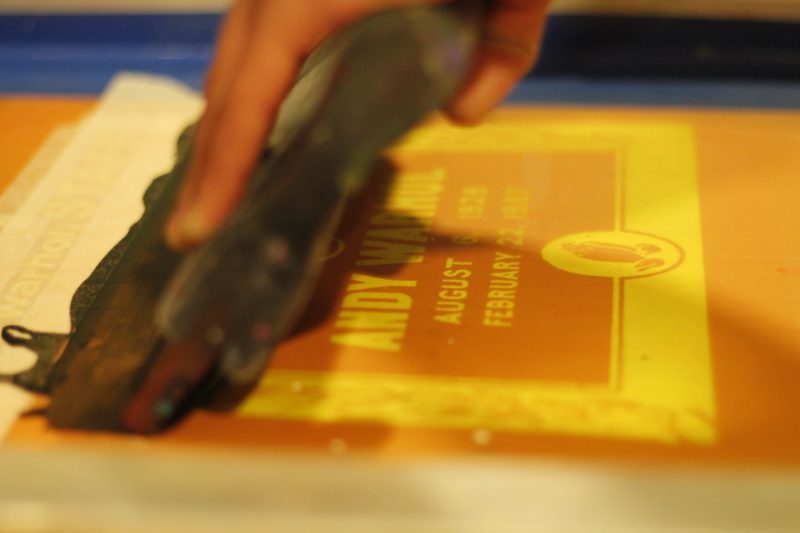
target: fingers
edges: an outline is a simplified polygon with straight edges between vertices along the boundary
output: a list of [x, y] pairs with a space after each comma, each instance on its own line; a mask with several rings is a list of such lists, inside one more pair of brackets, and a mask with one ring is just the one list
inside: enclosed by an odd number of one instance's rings
[[[198, 148], [209, 144], [209, 124], [213, 124], [220, 111], [219, 107], [240, 65], [251, 30], [251, 17], [255, 11], [258, 0], [238, 0], [233, 6], [223, 25], [218, 40], [214, 60], [206, 81], [205, 92], [208, 105], [199, 123], [195, 137], [195, 144]], [[194, 149], [189, 176], [181, 189], [173, 214], [183, 214], [199, 192], [199, 180], [191, 179], [203, 165], [205, 151]]]
[[[205, 240], [216, 229], [239, 200], [247, 179], [263, 146], [274, 112], [295, 76], [300, 52], [292, 46], [272, 46], [272, 40], [280, 29], [259, 21], [256, 25], [265, 32], [250, 39], [241, 59], [241, 65], [226, 90], [208, 104], [202, 127], [202, 138], [199, 131], [192, 168], [186, 186], [188, 199], [180, 205], [169, 226], [167, 236], [174, 247], [186, 247]], [[270, 9], [264, 7], [258, 15], [269, 16]]]
[[239, 201], [273, 124], [279, 106], [292, 84], [303, 61], [318, 42], [338, 28], [362, 16], [380, 9], [418, 4], [433, 4], [444, 0], [238, 0], [226, 20], [219, 41], [217, 54], [206, 87], [207, 107], [198, 129], [189, 171], [166, 229], [167, 242], [175, 249], [188, 248], [205, 240], [216, 230]]
[[207, 100], [211, 102], [216, 101], [219, 95], [224, 93], [225, 87], [229, 86], [234, 74], [239, 68], [245, 47], [250, 37], [252, 25], [251, 23], [258, 6], [258, 0], [237, 0], [233, 5], [224, 22], [217, 41], [213, 62], [206, 81], [205, 94]]
[[455, 121], [469, 124], [478, 122], [508, 95], [516, 84], [533, 66], [538, 56], [540, 42], [547, 10], [550, 0], [496, 0], [489, 13], [484, 35], [476, 64], [472, 75], [449, 107], [448, 113]]
[[252, 37], [253, 19], [259, 8], [261, 0], [236, 0], [230, 10], [223, 24], [217, 41], [214, 59], [205, 84], [206, 107], [197, 127], [189, 170], [182, 186], [166, 229], [167, 242], [174, 248], [179, 249], [188, 246], [189, 242], [185, 234], [184, 227], [200, 193], [202, 182], [199, 178], [203, 173], [210, 152], [205, 148], [214, 142], [213, 132], [230, 89], [241, 66], [249, 42]]

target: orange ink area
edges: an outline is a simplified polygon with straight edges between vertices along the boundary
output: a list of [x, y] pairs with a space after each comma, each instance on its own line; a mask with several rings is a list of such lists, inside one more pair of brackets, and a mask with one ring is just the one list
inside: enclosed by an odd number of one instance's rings
[[[385, 192], [378, 183], [346, 214], [312, 303], [295, 334], [280, 346], [261, 384], [235, 414], [195, 413], [172, 432], [147, 440], [49, 430], [39, 416], [20, 419], [8, 439], [14, 444], [174, 447], [249, 447], [330, 452], [332, 442], [346, 442], [348, 453], [379, 455], [484, 454], [749, 464], [800, 464], [800, 336], [796, 317], [800, 315], [800, 228], [793, 203], [800, 195], [799, 113], [518, 107], [501, 109], [482, 127], [461, 130], [434, 119], [408, 137], [390, 156], [396, 171]], [[12, 153], [31, 154], [38, 139], [7, 138]], [[0, 119], [7, 126], [9, 104], [0, 102]]]
[[86, 114], [94, 105], [94, 101], [87, 98], [62, 99], [58, 98], [0, 98], [0, 123], [3, 127], [0, 131], [0, 146], [3, 146], [3, 156], [0, 160], [0, 194], [6, 189], [31, 157], [57, 126], [74, 123]]

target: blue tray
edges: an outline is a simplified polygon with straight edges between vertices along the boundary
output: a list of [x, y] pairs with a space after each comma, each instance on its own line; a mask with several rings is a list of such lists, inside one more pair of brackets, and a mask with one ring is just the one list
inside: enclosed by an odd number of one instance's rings
[[[800, 32], [794, 24], [607, 17], [551, 16], [537, 71], [521, 84], [509, 100], [516, 102], [778, 108], [800, 108]], [[115, 74], [123, 70], [148, 72], [170, 76], [199, 89], [213, 52], [213, 42], [222, 17], [211, 14], [130, 15], [24, 15], [0, 16], [0, 93], [47, 94], [99, 94]]]

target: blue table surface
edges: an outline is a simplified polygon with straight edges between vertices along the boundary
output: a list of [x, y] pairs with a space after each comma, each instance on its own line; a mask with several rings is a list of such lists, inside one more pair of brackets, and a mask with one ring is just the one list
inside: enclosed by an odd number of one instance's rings
[[[167, 75], [199, 89], [213, 52], [213, 42], [220, 23], [220, 15], [180, 15], [77, 16], [0, 16], [0, 94], [41, 94], [90, 95], [99, 94], [115, 74], [121, 71], [136, 71]], [[752, 79], [688, 76], [685, 68], [682, 76], [637, 77], [634, 73], [599, 76], [561, 70], [552, 66], [560, 56], [552, 50], [563, 44], [573, 25], [556, 19], [546, 39], [542, 56], [545, 72], [527, 77], [509, 98], [511, 102], [563, 103], [629, 105], [661, 105], [790, 109], [800, 108], [800, 82], [790, 79]], [[770, 29], [757, 26], [757, 35], [770, 34]], [[725, 42], [732, 40], [728, 36], [722, 36]]]

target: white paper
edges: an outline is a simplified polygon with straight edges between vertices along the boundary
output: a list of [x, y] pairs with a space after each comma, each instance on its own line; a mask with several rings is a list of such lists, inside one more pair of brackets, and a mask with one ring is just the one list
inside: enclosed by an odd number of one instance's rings
[[[24, 203], [6, 220], [0, 234], [0, 325], [19, 324], [36, 331], [69, 332], [69, 303], [76, 289], [91, 273], [103, 257], [127, 232], [143, 211], [142, 195], [154, 178], [168, 171], [174, 162], [175, 142], [182, 129], [196, 119], [203, 103], [194, 92], [168, 79], [138, 74], [122, 74], [113, 81], [95, 109], [75, 130], [59, 155], [50, 154], [50, 166], [38, 179], [35, 188], [27, 193]], [[9, 386], [0, 386], [0, 440], [21, 411], [28, 405], [26, 394]], [[0, 344], [0, 373], [19, 371], [31, 365], [34, 359], [29, 351]]]

